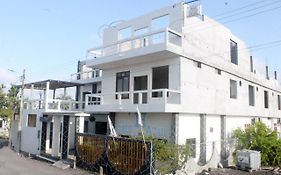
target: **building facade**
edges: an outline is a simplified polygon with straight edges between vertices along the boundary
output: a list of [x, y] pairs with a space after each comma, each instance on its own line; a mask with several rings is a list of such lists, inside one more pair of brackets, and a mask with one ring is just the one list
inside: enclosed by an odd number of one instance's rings
[[[22, 129], [21, 143], [23, 151], [38, 154], [43, 151], [48, 152], [52, 155], [62, 157], [63, 139], [62, 133], [67, 130], [67, 152], [74, 148], [74, 127], [70, 127], [75, 121], [74, 117], [77, 112], [84, 112], [90, 115], [79, 118], [79, 132], [108, 135], [109, 130], [106, 116], [110, 116], [118, 135], [123, 137], [138, 136], [142, 133], [138, 125], [137, 107], [140, 111], [145, 135], [163, 139], [181, 145], [191, 143], [195, 145], [195, 157], [204, 163], [212, 156], [212, 145], [207, 143], [217, 142], [220, 146], [216, 147], [220, 153], [225, 146], [223, 141], [230, 137], [234, 129], [247, 127], [254, 122], [260, 120], [280, 133], [281, 95], [281, 89], [276, 72], [270, 72], [268, 66], [260, 64], [251, 56], [252, 54], [243, 41], [232, 34], [230, 30], [213, 20], [201, 14], [199, 6], [191, 6], [182, 2], [106, 28], [103, 34], [103, 43], [101, 47], [89, 49], [87, 59], [78, 62], [77, 73], [72, 75], [71, 84], [48, 81], [34, 84], [32, 85], [43, 85], [41, 89], [45, 95], [41, 101], [45, 108], [40, 108], [40, 104], [25, 109], [21, 125]], [[63, 101], [58, 101], [55, 97], [49, 100], [50, 83], [54, 85], [52, 90], [72, 86], [76, 86], [76, 99], [69, 104], [68, 108], [60, 108]]]

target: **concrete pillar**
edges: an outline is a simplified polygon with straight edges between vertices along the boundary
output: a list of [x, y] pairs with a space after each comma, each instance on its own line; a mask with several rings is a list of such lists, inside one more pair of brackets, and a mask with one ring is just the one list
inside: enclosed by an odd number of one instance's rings
[[48, 81], [47, 80], [46, 85], [45, 96], [43, 97], [45, 97], [44, 101], [45, 105], [45, 110], [49, 109], [48, 108], [48, 104], [49, 94], [49, 90], [50, 82]]
[[53, 119], [54, 120], [53, 127], [53, 135], [52, 150], [52, 156], [57, 156], [55, 157], [59, 156], [60, 149], [59, 151], [60, 144], [59, 141], [60, 143], [60, 128], [62, 120], [62, 116], [54, 116]]
[[84, 122], [85, 118], [83, 117], [78, 117], [79, 122], [78, 129], [78, 133], [84, 133]]
[[226, 159], [227, 159], [228, 155], [226, 148], [226, 117], [225, 115], [221, 115], [221, 123], [220, 121], [221, 127], [221, 138], [220, 136], [221, 142], [221, 149], [220, 156], [221, 162], [224, 167], [228, 166], [228, 163]]
[[199, 164], [203, 165], [206, 164], [206, 114], [200, 114], [200, 151]]
[[171, 134], [172, 142], [176, 144], [179, 144], [178, 141], [179, 125], [179, 115], [178, 113], [174, 113], [172, 114], [171, 129]]

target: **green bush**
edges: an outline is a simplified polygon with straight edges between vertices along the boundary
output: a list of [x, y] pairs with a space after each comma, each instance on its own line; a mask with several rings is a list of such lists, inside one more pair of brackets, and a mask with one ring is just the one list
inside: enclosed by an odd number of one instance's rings
[[186, 161], [190, 156], [194, 150], [192, 152], [190, 146], [191, 145], [180, 146], [165, 140], [158, 139], [153, 137], [146, 137], [145, 139], [151, 141], [153, 146], [153, 157], [155, 161], [155, 166], [156, 170], [162, 174], [174, 173], [175, 171], [180, 169], [182, 165], [182, 163]]
[[236, 148], [236, 150], [247, 149], [259, 151], [261, 152], [261, 162], [263, 166], [277, 166], [281, 167], [281, 140], [278, 136], [276, 131], [273, 131], [264, 124], [260, 122], [257, 122], [244, 130], [240, 129], [235, 130], [234, 133], [234, 137], [237, 138], [238, 142]]

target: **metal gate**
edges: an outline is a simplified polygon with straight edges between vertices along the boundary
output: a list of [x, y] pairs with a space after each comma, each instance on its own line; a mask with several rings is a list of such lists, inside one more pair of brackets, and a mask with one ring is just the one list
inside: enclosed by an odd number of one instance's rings
[[145, 143], [141, 140], [130, 139], [124, 138], [115, 138], [107, 136], [94, 135], [88, 134], [84, 134], [78, 133], [76, 139], [76, 147], [77, 165], [80, 167], [90, 171], [98, 172], [101, 166], [105, 174], [122, 175], [131, 175], [136, 174], [138, 175], [153, 174], [152, 153], [152, 145], [150, 141], [146, 141]]

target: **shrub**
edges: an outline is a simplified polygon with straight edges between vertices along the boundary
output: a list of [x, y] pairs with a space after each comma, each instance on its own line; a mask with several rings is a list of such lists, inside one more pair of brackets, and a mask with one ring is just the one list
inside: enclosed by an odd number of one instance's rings
[[234, 137], [237, 138], [238, 142], [236, 148], [236, 150], [245, 149], [255, 150], [261, 152], [261, 162], [263, 166], [277, 166], [281, 167], [281, 140], [278, 136], [276, 131], [273, 131], [264, 124], [260, 122], [257, 122], [244, 130], [240, 129], [240, 128], [234, 131]]

